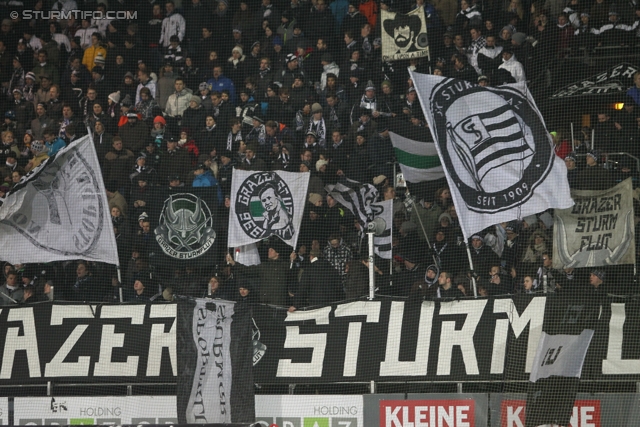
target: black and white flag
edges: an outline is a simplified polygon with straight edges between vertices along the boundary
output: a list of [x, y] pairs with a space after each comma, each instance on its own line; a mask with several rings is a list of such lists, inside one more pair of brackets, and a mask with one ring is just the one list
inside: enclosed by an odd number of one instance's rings
[[388, 200], [372, 204], [372, 208], [375, 213], [375, 217], [384, 219], [385, 225], [385, 231], [379, 235], [374, 237], [374, 251], [380, 258], [387, 259], [392, 259], [392, 243], [393, 235], [392, 237], [393, 211], [393, 200]]
[[553, 295], [546, 300], [543, 328], [532, 365], [526, 409], [526, 427], [535, 427], [546, 424], [569, 425], [586, 358], [600, 314], [600, 305], [591, 303], [588, 299], [580, 299], [570, 295]]
[[424, 57], [429, 55], [429, 44], [427, 34], [427, 26], [423, 7], [419, 7], [406, 14], [381, 10], [381, 21], [382, 25], [381, 38], [382, 61], [392, 61]]
[[554, 153], [553, 143], [532, 97], [524, 83], [497, 87], [482, 87], [466, 81], [422, 74], [410, 71], [423, 110], [435, 142], [449, 184], [464, 236], [468, 238], [485, 228], [497, 223], [506, 222], [539, 213], [550, 208], [568, 208], [573, 206], [564, 164]]
[[310, 174], [284, 171], [259, 172], [234, 169], [231, 192], [231, 201], [228, 238], [228, 247], [235, 247], [254, 243], [272, 236], [276, 236], [289, 245], [295, 248], [299, 234], [306, 198]]
[[351, 211], [363, 228], [375, 218], [375, 213], [372, 207], [372, 203], [374, 203], [378, 196], [378, 190], [371, 184], [363, 184], [353, 180], [345, 179], [334, 185], [330, 184], [325, 186], [325, 190], [338, 202]]
[[178, 322], [177, 341], [178, 376], [177, 405], [179, 424], [204, 424], [242, 422], [253, 422], [255, 417], [253, 385], [253, 378], [251, 372], [252, 361], [251, 326], [249, 310], [236, 309], [234, 302], [215, 299], [184, 299], [179, 301], [177, 317]]
[[116, 243], [105, 189], [95, 149], [89, 135], [75, 141], [45, 161], [25, 176], [0, 202], [0, 258], [13, 264], [82, 259], [119, 265]]

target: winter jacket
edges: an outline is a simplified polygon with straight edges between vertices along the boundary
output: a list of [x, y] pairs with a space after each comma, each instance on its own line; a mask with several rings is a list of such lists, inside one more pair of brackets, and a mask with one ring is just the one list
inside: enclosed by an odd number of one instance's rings
[[178, 13], [174, 13], [171, 15], [166, 17], [162, 22], [162, 27], [159, 42], [162, 46], [166, 48], [170, 45], [170, 37], [176, 34], [181, 42], [184, 38], [186, 29], [186, 23], [184, 17]]
[[165, 108], [165, 113], [169, 116], [175, 117], [179, 116], [181, 117], [183, 113], [189, 106], [193, 90], [186, 88], [179, 92], [176, 92], [169, 96]]
[[91, 45], [84, 52], [82, 63], [86, 66], [89, 71], [91, 71], [95, 65], [95, 58], [99, 53], [106, 59], [107, 53], [105, 48], [99, 45], [95, 46]]
[[336, 75], [338, 78], [340, 71], [340, 67], [334, 62], [331, 63], [323, 66], [323, 71], [321, 75], [321, 90], [324, 90], [326, 88], [327, 78], [327, 74], [331, 73]]
[[516, 59], [515, 55], [511, 55], [513, 56], [508, 60], [503, 62], [498, 68], [507, 70], [513, 77], [517, 82], [521, 82], [526, 81], [526, 78], [523, 65]]

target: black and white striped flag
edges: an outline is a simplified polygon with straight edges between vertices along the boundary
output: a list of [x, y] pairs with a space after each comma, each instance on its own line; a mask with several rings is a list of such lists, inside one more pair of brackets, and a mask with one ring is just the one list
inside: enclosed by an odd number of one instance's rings
[[364, 184], [351, 180], [347, 179], [334, 185], [329, 185], [325, 186], [325, 190], [339, 203], [352, 212], [360, 224], [363, 228], [376, 217], [380, 217], [385, 220], [386, 226], [384, 233], [373, 240], [376, 247], [375, 252], [382, 258], [387, 259], [391, 259], [391, 249], [392, 237], [391, 232], [393, 216], [393, 201], [389, 201], [374, 203], [378, 196], [378, 190], [371, 184]]
[[325, 190], [338, 202], [351, 211], [357, 219], [361, 226], [364, 228], [366, 224], [372, 221], [375, 216], [371, 204], [378, 198], [378, 190], [371, 184], [363, 184], [352, 180], [346, 179], [334, 185], [330, 184], [325, 186]]
[[392, 259], [392, 235], [393, 213], [393, 200], [386, 200], [381, 202], [375, 203], [372, 205], [376, 217], [382, 218], [385, 222], [386, 225], [385, 230], [381, 235], [374, 237], [374, 251], [380, 258], [387, 259]]

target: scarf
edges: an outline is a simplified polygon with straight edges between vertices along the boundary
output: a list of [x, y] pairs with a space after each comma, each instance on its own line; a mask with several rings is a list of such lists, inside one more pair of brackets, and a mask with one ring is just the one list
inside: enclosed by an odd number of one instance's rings
[[267, 69], [261, 70], [259, 72], [260, 79], [264, 79], [271, 70], [270, 67], [265, 68]]
[[326, 127], [324, 119], [322, 119], [316, 122], [310, 119], [307, 131], [315, 131], [316, 135], [318, 141], [321, 146], [324, 147], [326, 139]]
[[238, 142], [238, 143], [243, 140], [241, 131], [240, 131], [235, 135], [234, 136], [232, 132], [229, 132], [227, 139], [226, 148], [227, 150], [232, 151], [233, 151], [233, 144], [234, 142]]

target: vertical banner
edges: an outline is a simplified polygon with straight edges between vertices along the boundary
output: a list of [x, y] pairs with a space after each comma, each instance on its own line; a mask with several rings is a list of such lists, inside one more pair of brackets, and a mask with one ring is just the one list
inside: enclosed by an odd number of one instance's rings
[[419, 7], [407, 14], [392, 12], [381, 10], [381, 15], [382, 29], [381, 33], [382, 47], [382, 61], [392, 61], [424, 57], [429, 55], [429, 46], [427, 34], [427, 27], [424, 12], [424, 8]]
[[[178, 372], [177, 411], [180, 424], [203, 424], [241, 422], [253, 422], [254, 410], [253, 382], [250, 372], [246, 368], [252, 364], [252, 351], [241, 351], [241, 347], [251, 349], [250, 323], [236, 317], [235, 303], [229, 301], [200, 299], [190, 300], [180, 300], [178, 307]], [[249, 334], [232, 328], [232, 323], [236, 321], [249, 327]], [[240, 314], [249, 315], [249, 311], [241, 310]], [[242, 394], [234, 392], [235, 388], [242, 390]], [[251, 384], [249, 388], [242, 382]]]
[[428, 122], [449, 184], [464, 236], [468, 238], [486, 227], [539, 213], [550, 208], [566, 209], [573, 205], [564, 164], [554, 153], [553, 144], [542, 117], [525, 84], [504, 85], [496, 88], [483, 87], [464, 81], [410, 71], [423, 111]]
[[573, 190], [571, 193], [576, 205], [567, 209], [556, 209], [555, 214], [553, 267], [558, 269], [589, 267], [635, 263], [635, 232], [632, 179], [630, 178], [611, 188], [603, 191]]

